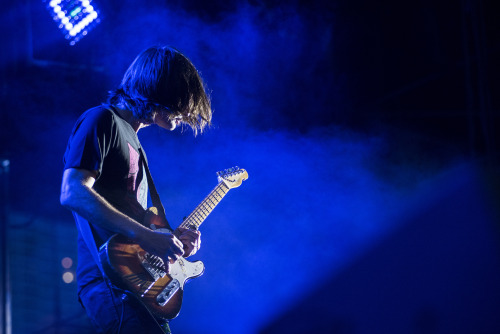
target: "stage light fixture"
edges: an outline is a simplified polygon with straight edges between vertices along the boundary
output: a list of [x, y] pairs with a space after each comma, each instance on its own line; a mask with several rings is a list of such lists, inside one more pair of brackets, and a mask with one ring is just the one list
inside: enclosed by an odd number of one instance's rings
[[47, 3], [47, 8], [51, 14], [54, 20], [58, 25], [59, 29], [63, 32], [70, 45], [74, 45], [81, 39], [100, 22], [99, 11], [91, 4], [92, 0], [42, 0]]

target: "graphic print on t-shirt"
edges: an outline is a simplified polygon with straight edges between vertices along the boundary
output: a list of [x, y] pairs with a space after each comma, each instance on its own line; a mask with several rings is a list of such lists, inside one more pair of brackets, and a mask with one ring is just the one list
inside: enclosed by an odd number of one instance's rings
[[[130, 143], [127, 143], [129, 151], [129, 171], [127, 181], [127, 189], [129, 193], [135, 195], [133, 200], [135, 200], [145, 208], [147, 205], [147, 189], [146, 191], [147, 184], [144, 176], [145, 174], [143, 169], [142, 173], [142, 177], [139, 184], [137, 184], [138, 174], [139, 176], [140, 163], [139, 165], [140, 156], [138, 152], [132, 147]], [[131, 198], [126, 200], [132, 200]]]
[[129, 192], [134, 192], [135, 194], [136, 188], [136, 184], [137, 176], [139, 169], [139, 153], [132, 147], [130, 143], [126, 143], [128, 144], [129, 152], [129, 171], [127, 181], [127, 188]]

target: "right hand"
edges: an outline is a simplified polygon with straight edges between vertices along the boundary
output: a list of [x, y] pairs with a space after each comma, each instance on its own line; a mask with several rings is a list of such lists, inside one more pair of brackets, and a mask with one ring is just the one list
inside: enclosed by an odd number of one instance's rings
[[144, 250], [157, 256], [158, 256], [164, 260], [166, 266], [168, 266], [168, 263], [173, 263], [184, 254], [182, 242], [176, 237], [170, 233], [155, 231], [150, 231], [146, 237], [144, 242], [140, 242], [140, 244]]

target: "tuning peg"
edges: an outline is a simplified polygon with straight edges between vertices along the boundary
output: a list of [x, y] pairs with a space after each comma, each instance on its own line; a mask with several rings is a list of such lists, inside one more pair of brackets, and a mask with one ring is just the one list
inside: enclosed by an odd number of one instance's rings
[[239, 170], [239, 168], [238, 166], [234, 166], [234, 167], [229, 168], [222, 171], [220, 171], [216, 173], [218, 177], [222, 177], [237, 174]]
[[233, 173], [238, 170], [238, 167], [236, 166], [234, 167], [232, 167], [226, 170], [227, 173]]

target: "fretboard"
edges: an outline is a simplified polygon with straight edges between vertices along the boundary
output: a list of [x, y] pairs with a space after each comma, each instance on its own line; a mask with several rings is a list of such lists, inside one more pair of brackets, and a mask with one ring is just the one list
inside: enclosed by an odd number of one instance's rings
[[230, 189], [224, 182], [220, 182], [208, 195], [180, 225], [180, 227], [189, 228], [198, 228], [217, 205], [227, 193]]

